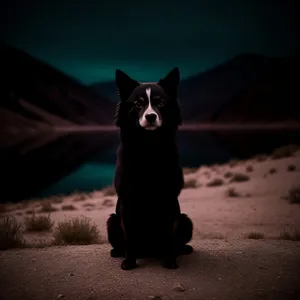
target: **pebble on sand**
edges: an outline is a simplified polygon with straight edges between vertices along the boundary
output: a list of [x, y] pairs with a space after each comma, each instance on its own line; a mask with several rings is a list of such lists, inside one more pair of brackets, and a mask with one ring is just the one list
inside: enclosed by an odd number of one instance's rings
[[175, 286], [174, 284], [173, 290], [181, 292], [183, 292], [187, 289], [185, 288], [180, 284], [176, 284]]

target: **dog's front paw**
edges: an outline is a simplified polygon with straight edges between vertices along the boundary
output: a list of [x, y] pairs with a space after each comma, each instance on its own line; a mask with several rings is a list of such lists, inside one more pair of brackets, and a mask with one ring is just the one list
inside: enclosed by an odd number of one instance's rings
[[188, 255], [192, 253], [193, 253], [193, 247], [189, 245], [184, 245], [180, 250], [180, 255]]
[[178, 268], [178, 264], [177, 266], [176, 260], [173, 260], [167, 259], [163, 261], [162, 264], [163, 267], [169, 269], [176, 269]]
[[125, 252], [119, 249], [115, 248], [114, 248], [112, 249], [111, 249], [110, 253], [111, 257], [116, 258], [120, 257], [124, 257], [125, 253]]
[[132, 260], [124, 259], [121, 265], [121, 269], [124, 270], [131, 270], [137, 267], [136, 261], [134, 260]]

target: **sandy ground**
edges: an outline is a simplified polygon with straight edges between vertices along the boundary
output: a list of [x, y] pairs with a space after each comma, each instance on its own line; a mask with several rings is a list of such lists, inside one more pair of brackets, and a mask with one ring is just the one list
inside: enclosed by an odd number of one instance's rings
[[[179, 259], [180, 268], [176, 270], [167, 270], [161, 267], [157, 261], [140, 260], [138, 269], [127, 272], [120, 269], [120, 259], [113, 259], [109, 257], [109, 245], [72, 246], [43, 249], [27, 249], [20, 251], [13, 250], [0, 253], [0, 284], [2, 300], [34, 300], [69, 299], [76, 300], [117, 299], [216, 299], [225, 300], [271, 299], [296, 300], [300, 293], [300, 278], [299, 274], [300, 258], [300, 243], [285, 241], [256, 241], [244, 240], [227, 242], [223, 240], [203, 241], [198, 240], [192, 243], [196, 250], [191, 256], [184, 256]], [[178, 284], [183, 291], [177, 291]]]
[[[106, 196], [101, 190], [87, 195], [78, 194], [50, 199], [58, 211], [51, 213], [51, 217], [56, 223], [67, 218], [80, 216], [89, 218], [99, 227], [103, 244], [92, 246], [71, 246], [36, 249], [11, 250], [0, 253], [0, 299], [55, 299], [61, 296], [70, 299], [145, 299], [149, 296], [159, 296], [163, 299], [296, 299], [296, 293], [300, 294], [300, 242], [276, 240], [283, 231], [293, 232], [300, 229], [300, 204], [289, 204], [284, 198], [292, 187], [300, 185], [300, 151], [296, 155], [288, 158], [260, 161], [256, 158], [250, 160], [209, 167], [204, 166], [186, 175], [186, 181], [195, 181], [197, 187], [184, 189], [180, 195], [181, 211], [187, 213], [193, 221], [195, 229], [192, 244], [196, 251], [191, 255], [180, 258], [180, 270], [165, 270], [155, 261], [138, 261], [140, 268], [126, 273], [120, 269], [121, 259], [110, 259], [105, 226], [106, 219], [114, 210], [116, 196]], [[17, 205], [8, 214], [22, 221], [33, 208], [38, 212], [41, 200]], [[35, 234], [25, 233], [26, 240], [30, 243], [51, 238], [51, 233]], [[247, 174], [250, 180], [243, 182], [230, 182], [231, 177], [224, 177], [227, 172]], [[245, 238], [250, 232], [258, 232], [264, 234], [264, 240], [250, 240]], [[222, 179], [224, 184], [208, 188], [207, 184], [217, 178]], [[240, 195], [236, 197], [227, 197], [228, 188], [233, 188]], [[175, 284], [180, 284], [187, 290], [180, 292], [172, 289]], [[76, 210], [62, 210], [63, 205], [72, 204]], [[289, 164], [295, 166], [296, 170], [288, 171]], [[272, 167], [276, 171], [270, 174]]]

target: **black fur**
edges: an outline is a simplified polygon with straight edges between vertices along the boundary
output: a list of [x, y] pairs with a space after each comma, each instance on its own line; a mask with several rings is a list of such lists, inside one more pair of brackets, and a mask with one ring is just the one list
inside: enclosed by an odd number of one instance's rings
[[[193, 227], [192, 221], [186, 215], [181, 213], [178, 198], [184, 182], [182, 170], [179, 160], [176, 142], [176, 135], [177, 129], [181, 122], [180, 110], [177, 98], [177, 93], [179, 81], [179, 71], [177, 67], [157, 83], [145, 84], [140, 84], [121, 71], [116, 70], [116, 82], [121, 100], [116, 109], [116, 125], [120, 127], [120, 144], [117, 155], [117, 163], [114, 182], [118, 197], [116, 213], [111, 215], [107, 221], [108, 239], [113, 248], [110, 253], [112, 257], [124, 257], [121, 268], [127, 270], [136, 267], [136, 257], [154, 256], [161, 258], [165, 267], [170, 268], [177, 268], [176, 257], [181, 254], [188, 254], [192, 252], [192, 246], [185, 245], [192, 239]], [[162, 120], [162, 125], [151, 132], [139, 126], [138, 120], [143, 109], [141, 105], [137, 108], [135, 104], [138, 98], [150, 86], [154, 96], [159, 97], [163, 103], [155, 108]]]

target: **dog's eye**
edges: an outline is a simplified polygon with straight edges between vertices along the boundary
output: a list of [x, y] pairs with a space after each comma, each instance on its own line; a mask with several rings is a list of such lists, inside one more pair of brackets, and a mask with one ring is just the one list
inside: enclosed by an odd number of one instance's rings
[[157, 104], [158, 107], [163, 107], [164, 106], [164, 102], [161, 100], [159, 100]]
[[134, 103], [137, 108], [142, 108], [143, 106], [143, 102], [144, 102], [143, 98], [141, 98], [136, 101], [134, 102], [136, 103]]

